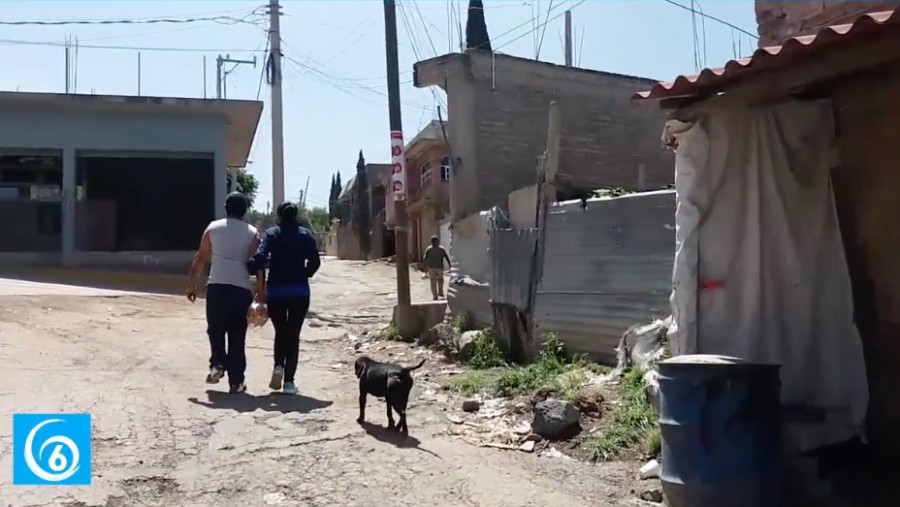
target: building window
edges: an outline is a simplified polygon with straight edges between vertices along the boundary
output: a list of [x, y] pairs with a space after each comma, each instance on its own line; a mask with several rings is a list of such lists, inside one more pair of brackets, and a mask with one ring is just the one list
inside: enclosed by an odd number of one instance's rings
[[426, 189], [431, 185], [432, 181], [432, 173], [431, 169], [430, 164], [425, 164], [421, 169], [421, 185], [422, 189]]
[[449, 157], [442, 157], [440, 164], [440, 173], [441, 181], [448, 182], [450, 181], [451, 170], [450, 161]]

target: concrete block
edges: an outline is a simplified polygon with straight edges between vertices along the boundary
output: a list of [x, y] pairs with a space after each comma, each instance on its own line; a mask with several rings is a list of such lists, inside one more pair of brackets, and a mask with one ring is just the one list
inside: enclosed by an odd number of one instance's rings
[[393, 314], [392, 321], [399, 330], [401, 335], [406, 339], [410, 339], [414, 338], [443, 321], [445, 317], [447, 309], [447, 305], [446, 301], [428, 301], [430, 302], [413, 303], [409, 318], [405, 322], [401, 322], [399, 314], [399, 308], [396, 304], [393, 309]]

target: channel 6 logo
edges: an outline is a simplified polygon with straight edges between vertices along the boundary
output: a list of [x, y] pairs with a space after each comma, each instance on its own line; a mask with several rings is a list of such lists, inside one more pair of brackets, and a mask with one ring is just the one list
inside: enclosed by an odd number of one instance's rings
[[89, 485], [91, 480], [91, 416], [87, 414], [13, 414], [13, 485]]

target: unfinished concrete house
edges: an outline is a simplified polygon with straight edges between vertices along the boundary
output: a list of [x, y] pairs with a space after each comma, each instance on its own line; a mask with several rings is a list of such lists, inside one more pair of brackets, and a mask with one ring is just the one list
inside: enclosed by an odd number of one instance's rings
[[633, 190], [649, 190], [663, 188], [673, 183], [672, 155], [662, 148], [658, 134], [664, 123], [664, 116], [658, 109], [630, 102], [630, 96], [656, 82], [649, 79], [563, 66], [505, 55], [479, 51], [450, 54], [419, 62], [414, 67], [415, 87], [439, 86], [447, 93], [449, 114], [448, 134], [452, 161], [451, 194], [451, 220], [455, 221], [504, 201], [510, 192], [535, 184], [538, 156], [546, 149], [549, 103], [557, 100], [562, 108], [562, 149], [557, 183], [562, 198], [571, 198], [585, 191], [610, 186]]

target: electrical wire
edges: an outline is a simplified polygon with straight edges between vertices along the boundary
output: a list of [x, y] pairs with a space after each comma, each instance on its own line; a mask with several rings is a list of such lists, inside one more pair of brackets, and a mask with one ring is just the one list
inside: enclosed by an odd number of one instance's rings
[[[401, 16], [406, 33], [410, 40], [413, 51], [417, 61], [422, 61], [423, 59], [414, 35], [417, 30], [415, 29], [414, 25], [409, 19], [412, 15], [407, 15], [407, 13], [403, 2], [398, 2], [400, 9]], [[434, 89], [434, 87], [428, 87], [435, 102], [443, 107], [447, 107]], [[437, 57], [437, 51], [432, 41], [432, 49]], [[424, 28], [427, 35], [428, 31], [426, 25]], [[427, 37], [431, 40], [430, 35]]]
[[[495, 48], [494, 49], [495, 52], [500, 49], [509, 45], [532, 33], [531, 31], [520, 34], [520, 35]], [[552, 18], [548, 18], [535, 29], [540, 29], [542, 28], [551, 22], [563, 16], [566, 12], [561, 12]], [[573, 10], [587, 1], [588, 0], [580, 0], [572, 6], [565, 10]], [[501, 37], [527, 24], [527, 21], [518, 27], [501, 34]], [[557, 7], [562, 7], [563, 3], [557, 5]]]
[[[356, 90], [369, 92], [383, 97], [387, 97], [387, 92], [377, 88], [360, 85], [343, 81], [341, 77], [330, 74], [290, 56], [285, 55], [282, 59], [299, 75], [304, 76], [308, 76], [324, 85], [329, 86], [341, 92], [367, 102], [371, 102], [371, 100], [353, 91]], [[422, 104], [412, 104], [407, 101], [406, 106], [414, 106], [411, 108], [406, 109], [418, 111]], [[412, 80], [399, 83], [401, 84], [410, 84]]]
[[[125, 51], [170, 52], [193, 53], [259, 53], [260, 50], [249, 49], [245, 48], [193, 48], [171, 47], [135, 46], [99, 45], [94, 45], [82, 44], [80, 48], [103, 50]], [[49, 41], [32, 41], [8, 39], [0, 39], [0, 44], [17, 45], [34, 46], [65, 47], [65, 43]]]
[[[544, 38], [546, 31], [547, 24], [545, 23], [542, 30], [537, 47], [536, 55], [536, 59], [539, 59], [540, 51], [541, 51]], [[549, 14], [552, 9], [553, 4], [553, 0], [550, 0], [548, 9], [547, 16], [549, 16]]]
[[96, 20], [68, 20], [46, 21], [31, 20], [17, 21], [8, 21], [0, 20], [0, 25], [11, 26], [56, 26], [79, 25], [135, 25], [158, 24], [181, 24], [207, 22], [213, 22], [228, 25], [234, 25], [243, 23], [258, 24], [253, 22], [247, 21], [247, 19], [255, 15], [260, 15], [261, 7], [256, 9], [242, 18], [238, 18], [230, 16], [217, 16], [186, 18], [161, 18], [139, 19], [118, 19]]
[[421, 22], [427, 38], [431, 46], [433, 52], [435, 56], [438, 56], [438, 52], [431, 36], [428, 30], [427, 24], [419, 8], [418, 4], [416, 0], [412, 0], [412, 3], [416, 11]]
[[[269, 73], [269, 65], [271, 58], [267, 58], [265, 63], [262, 67], [259, 80], [257, 93], [256, 96], [256, 100], [259, 101], [261, 95], [262, 89], [263, 81]], [[269, 52], [269, 39], [267, 36], [265, 47], [265, 53], [268, 54]]]
[[732, 23], [726, 21], [714, 16], [706, 14], [701, 11], [691, 8], [690, 6], [684, 5], [673, 0], [662, 0], [667, 3], [698, 15], [706, 19], [717, 22], [755, 39], [759, 39], [758, 35], [752, 33]]
[[[502, 33], [494, 38], [494, 40], [498, 40], [530, 24], [533, 24], [534, 28], [499, 46], [494, 48], [495, 53], [500, 48], [508, 45], [528, 35], [532, 34], [537, 30], [553, 20], [549, 19], [539, 26], [534, 26], [534, 15], [532, 18]], [[548, 10], [547, 15], [549, 16], [550, 12], [564, 7], [570, 0], [565, 0]], [[569, 9], [573, 9], [586, 1], [587, 0], [582, 0]], [[556, 19], [560, 16], [558, 16], [552, 19]]]

